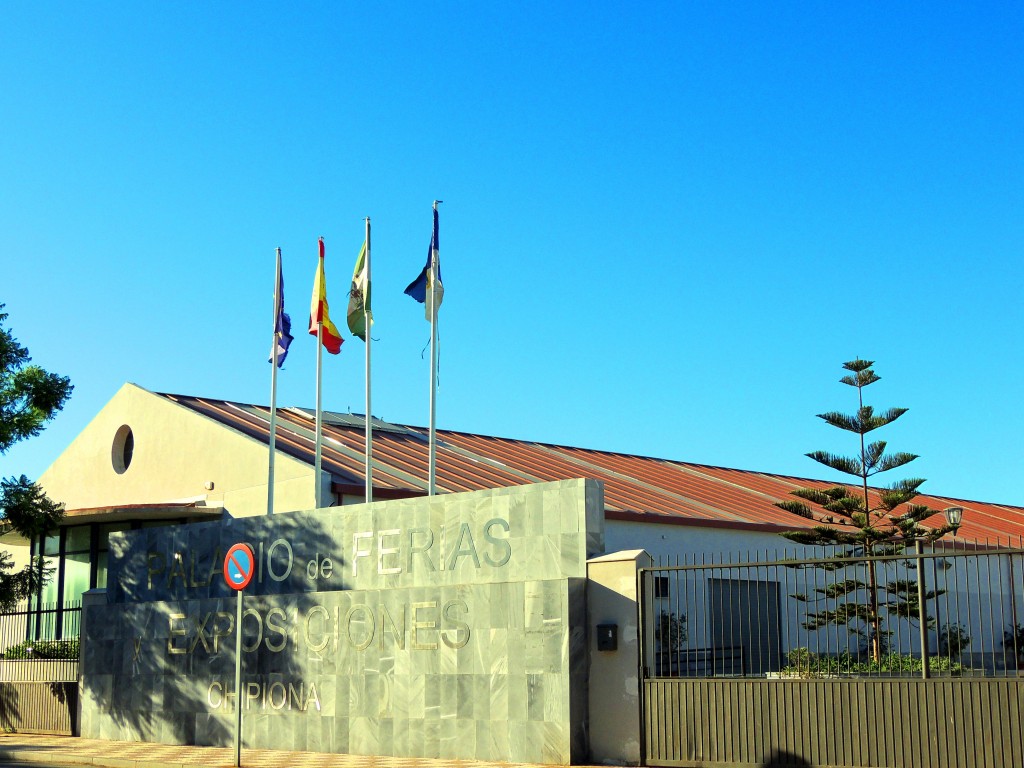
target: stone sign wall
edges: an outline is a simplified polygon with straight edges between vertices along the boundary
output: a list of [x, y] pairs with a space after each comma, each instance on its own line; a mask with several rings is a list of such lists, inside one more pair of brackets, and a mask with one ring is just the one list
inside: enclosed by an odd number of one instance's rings
[[[231, 744], [235, 705], [242, 704], [244, 746], [329, 752], [567, 764], [586, 758], [587, 742], [586, 559], [603, 550], [603, 490], [595, 481], [576, 480], [545, 484], [147, 530], [112, 536], [106, 601], [86, 609], [83, 631], [82, 735], [86, 737], [206, 745]], [[222, 579], [224, 553], [239, 541], [250, 544], [256, 556], [254, 579], [243, 595], [241, 693], [234, 691], [236, 597]]]

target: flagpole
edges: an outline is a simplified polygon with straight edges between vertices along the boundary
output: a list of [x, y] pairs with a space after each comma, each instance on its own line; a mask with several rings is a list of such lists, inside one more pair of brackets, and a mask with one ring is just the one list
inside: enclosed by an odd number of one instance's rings
[[[437, 332], [438, 310], [436, 302], [437, 268], [437, 243], [432, 241], [430, 269], [431, 344], [430, 394], [429, 405], [429, 450], [428, 473], [428, 495], [433, 496], [436, 492], [436, 393], [438, 352], [437, 345]], [[435, 221], [437, 214], [437, 205], [444, 201], [436, 200], [432, 202]]]
[[279, 289], [282, 283], [281, 276], [282, 265], [281, 260], [281, 248], [276, 248], [276, 270], [274, 296], [274, 330], [272, 348], [272, 369], [269, 449], [267, 514], [272, 516], [274, 504], [274, 482], [276, 439], [276, 406], [278, 363], [278, 332], [277, 327], [280, 310], [281, 312]]
[[314, 491], [315, 503], [315, 508], [319, 509], [321, 505], [321, 484], [320, 480], [322, 461], [322, 410], [321, 391], [322, 369], [322, 337], [323, 325], [322, 320], [317, 322], [317, 350], [316, 373], [316, 391], [315, 398], [316, 402], [315, 429], [315, 468], [314, 477], [315, 487]]
[[[365, 457], [366, 461], [365, 478], [365, 502], [372, 503], [372, 424], [371, 391], [371, 317], [368, 308], [368, 297], [364, 295], [365, 359], [365, 374], [366, 378], [365, 387], [366, 394], [365, 415]], [[365, 239], [366, 249], [365, 256], [367, 294], [371, 292], [371, 261], [370, 218], [366, 216], [365, 223], [366, 228]]]

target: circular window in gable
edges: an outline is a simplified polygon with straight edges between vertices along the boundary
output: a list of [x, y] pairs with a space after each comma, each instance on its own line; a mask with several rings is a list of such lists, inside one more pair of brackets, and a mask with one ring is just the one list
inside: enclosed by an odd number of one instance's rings
[[131, 428], [127, 425], [122, 425], [116, 432], [114, 437], [111, 456], [113, 468], [118, 474], [122, 474], [127, 470], [131, 463], [133, 457], [134, 445], [134, 436]]

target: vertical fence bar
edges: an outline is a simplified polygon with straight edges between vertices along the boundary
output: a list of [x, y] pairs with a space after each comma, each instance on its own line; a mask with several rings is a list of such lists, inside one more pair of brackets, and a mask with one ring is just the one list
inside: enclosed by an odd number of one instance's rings
[[[952, 565], [954, 586], [953, 587], [954, 606], [958, 625], [961, 623], [960, 584], [960, 574], [962, 567], [966, 564], [965, 557], [957, 557], [957, 549], [956, 542], [954, 539], [953, 548], [953, 558]], [[966, 626], [969, 630], [970, 624], [969, 603], [966, 621]], [[970, 665], [973, 672], [974, 666], [974, 655], [972, 651]], [[961, 546], [961, 553], [966, 552]]]
[[[995, 625], [995, 619], [993, 602], [995, 602], [992, 587], [992, 562], [993, 556], [988, 556], [985, 561], [986, 569], [986, 580], [988, 600], [982, 601], [988, 604], [989, 633], [992, 640], [992, 646], [993, 650], [992, 659], [993, 672], [997, 665], [997, 660], [995, 651], [996, 639], [999, 633]], [[986, 539], [987, 549], [991, 550], [991, 544]], [[997, 538], [995, 546], [998, 550], [999, 542]], [[994, 558], [998, 561], [999, 557], [997, 554]]]
[[925, 572], [923, 554], [923, 542], [919, 537], [915, 542], [917, 578], [918, 612], [920, 649], [922, 665], [921, 669], [922, 679], [928, 679], [930, 675], [930, 666], [928, 640], [928, 628], [926, 602]]
[[[995, 660], [996, 656], [995, 643], [995, 633], [992, 621], [992, 603], [991, 599], [987, 600], [982, 599], [981, 582], [981, 572], [982, 558], [978, 557], [978, 609], [979, 625], [984, 628], [984, 611], [985, 603], [988, 602], [988, 625], [989, 645], [990, 651], [989, 655], [992, 671], [995, 672]], [[985, 570], [985, 580], [988, 581], [991, 570], [987, 562], [991, 559], [991, 555], [986, 555], [984, 560]], [[992, 547], [990, 539], [985, 539], [985, 552], [990, 551]]]
[[[993, 630], [993, 645], [1002, 627], [1006, 626], [1006, 597], [1003, 593], [1005, 582], [1003, 578], [1003, 554], [995, 557], [996, 563], [996, 583], [999, 597], [998, 606], [998, 615], [996, 621], [996, 625]], [[1004, 647], [1003, 660], [1004, 672], [1007, 672], [1006, 656]], [[1014, 599], [1012, 591], [1008, 596], [1011, 601]], [[1009, 560], [1011, 556], [1007, 555], [1005, 559]], [[1008, 545], [1012, 543], [1008, 538]]]
[[[1004, 633], [1003, 644], [1004, 658], [1007, 648], [1007, 639], [1012, 648], [1014, 669], [1018, 668], [1022, 650], [1019, 646], [1019, 634], [1018, 629], [1017, 596], [1024, 593], [1024, 570], [1022, 570], [1022, 578], [1021, 589], [1018, 593], [1015, 582], [1013, 554], [1008, 558], [1009, 564], [1009, 578], [1011, 602], [1011, 622], [1008, 638]], [[1020, 537], [1018, 541], [1018, 549], [1024, 549], [1024, 537]], [[1020, 558], [1024, 565], [1024, 557]]]
[[[968, 597], [972, 607], [972, 613], [976, 613], [978, 631], [983, 640], [983, 645], [986, 649], [990, 648], [991, 638], [986, 639], [984, 616], [984, 601], [979, 586], [982, 578], [983, 544], [980, 540], [975, 542], [972, 547], [973, 552], [971, 559], [974, 569], [974, 574], [968, 586]], [[986, 673], [993, 669], [994, 661], [991, 653], [987, 652], [982, 656], [982, 670]]]
[[[764, 605], [765, 617], [761, 616], [762, 601], [758, 598], [755, 602], [756, 613], [754, 618], [757, 631], [757, 645], [759, 649], [758, 663], [756, 671], [752, 668], [749, 672], [759, 674], [767, 673], [767, 667], [771, 666], [772, 642], [770, 635], [770, 626], [765, 619], [770, 610], [768, 604]], [[758, 564], [754, 570], [754, 584], [765, 583], [765, 601], [770, 601], [769, 591], [770, 587], [768, 579], [761, 580], [762, 570], [759, 563], [761, 559], [759, 551], [754, 551], [754, 559]], [[763, 635], [761, 630], [766, 627], [769, 636]], [[768, 657], [767, 663], [764, 656]], [[757, 593], [760, 595], [760, 588]]]

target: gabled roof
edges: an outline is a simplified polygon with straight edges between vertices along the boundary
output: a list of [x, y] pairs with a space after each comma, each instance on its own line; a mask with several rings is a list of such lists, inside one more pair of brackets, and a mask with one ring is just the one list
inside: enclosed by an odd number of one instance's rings
[[[802, 487], [831, 487], [837, 483], [669, 460], [444, 430], [437, 430], [436, 484], [439, 492], [458, 492], [582, 477], [604, 482], [606, 515], [609, 519], [774, 531], [811, 527], [813, 523], [774, 506], [774, 502], [788, 499], [792, 490]], [[392, 424], [373, 419], [373, 481], [375, 498], [425, 495], [428, 470], [428, 434], [425, 428]], [[362, 415], [323, 413], [322, 468], [331, 474], [336, 492], [362, 494], [365, 438]], [[964, 507], [960, 537], [980, 540], [1024, 536], [1024, 508], [922, 494], [914, 501], [940, 510], [950, 506]], [[264, 443], [269, 443], [269, 407], [163, 393], [159, 395]], [[301, 408], [277, 409], [276, 449], [312, 466], [315, 452], [314, 413]]]

